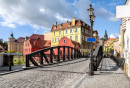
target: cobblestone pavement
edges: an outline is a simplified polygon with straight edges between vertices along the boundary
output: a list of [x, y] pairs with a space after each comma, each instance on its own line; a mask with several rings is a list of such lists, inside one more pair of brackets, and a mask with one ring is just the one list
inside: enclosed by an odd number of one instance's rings
[[79, 81], [83, 77], [86, 72], [88, 72], [89, 64], [90, 60], [86, 58], [81, 58], [83, 59], [78, 59], [61, 63], [52, 65], [46, 66], [40, 68], [30, 69], [32, 70], [27, 70], [10, 74], [5, 75], [1, 75], [0, 78], [0, 88], [72, 88], [73, 85]]
[[127, 77], [119, 67], [118, 69], [118, 66], [109, 58], [104, 58], [102, 62], [101, 63], [100, 68], [97, 72], [96, 71], [94, 76], [86, 76], [86, 77], [85, 79], [79, 87], [80, 88], [130, 88], [130, 78]]

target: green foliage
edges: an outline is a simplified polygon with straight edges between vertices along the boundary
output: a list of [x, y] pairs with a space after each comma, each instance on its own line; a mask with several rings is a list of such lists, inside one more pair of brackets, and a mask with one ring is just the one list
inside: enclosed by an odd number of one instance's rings
[[13, 61], [14, 65], [26, 64], [25, 63], [25, 59], [23, 58], [14, 58]]

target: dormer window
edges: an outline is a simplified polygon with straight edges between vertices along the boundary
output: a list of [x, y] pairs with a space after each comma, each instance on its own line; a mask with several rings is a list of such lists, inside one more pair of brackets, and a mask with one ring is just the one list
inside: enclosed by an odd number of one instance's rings
[[85, 23], [83, 23], [83, 26], [85, 26]]
[[72, 25], [70, 24], [72, 23], [68, 23], [68, 26]]
[[53, 28], [56, 29], [56, 26]]
[[62, 28], [62, 24], [61, 23], [60, 28]]
[[66, 43], [66, 40], [64, 40], [64, 43]]

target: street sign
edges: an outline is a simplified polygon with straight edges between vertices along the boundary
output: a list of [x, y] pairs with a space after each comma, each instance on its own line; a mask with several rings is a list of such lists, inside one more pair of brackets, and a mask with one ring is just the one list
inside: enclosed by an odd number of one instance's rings
[[96, 42], [96, 38], [87, 38], [87, 42]]

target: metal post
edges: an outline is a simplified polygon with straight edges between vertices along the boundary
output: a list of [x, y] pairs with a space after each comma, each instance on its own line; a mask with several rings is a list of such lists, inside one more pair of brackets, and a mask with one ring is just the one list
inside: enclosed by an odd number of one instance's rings
[[59, 62], [60, 61], [59, 56], [59, 52], [60, 54], [59, 49], [60, 51], [60, 46], [58, 46], [58, 52], [57, 61]]
[[63, 46], [63, 61], [65, 61], [65, 46]]
[[51, 48], [50, 51], [50, 62], [53, 63], [53, 61], [52, 57], [53, 51], [52, 53], [53, 48]]
[[73, 59], [73, 48], [71, 46], [71, 59]]
[[29, 56], [27, 54], [26, 56], [26, 67], [30, 67], [29, 60]]
[[40, 64], [43, 65], [43, 51], [42, 52], [41, 50], [40, 55], [41, 53]]
[[69, 59], [69, 54], [70, 56], [69, 48], [68, 46], [68, 61]]
[[9, 55], [9, 71], [11, 71], [11, 59]]
[[[93, 75], [94, 73], [93, 69], [94, 71], [93, 66], [93, 43], [91, 41], [91, 56], [90, 69], [90, 73], [88, 74]], [[91, 20], [91, 16], [90, 16], [91, 28], [90, 26], [91, 30], [90, 28], [91, 32], [91, 38], [93, 38], [93, 21]]]

